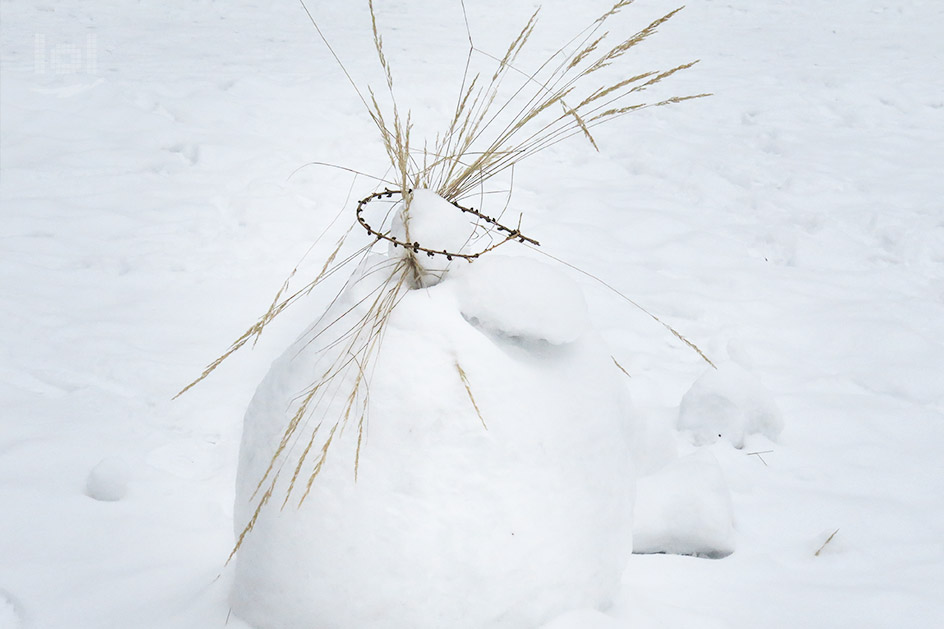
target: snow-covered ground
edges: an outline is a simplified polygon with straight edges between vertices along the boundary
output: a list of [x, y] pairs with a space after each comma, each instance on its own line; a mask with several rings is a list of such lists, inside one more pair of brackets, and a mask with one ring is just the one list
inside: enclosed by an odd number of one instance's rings
[[[600, 153], [579, 141], [555, 148], [516, 169], [513, 205], [544, 249], [614, 285], [694, 340], [775, 403], [786, 426], [776, 442], [749, 435], [742, 450], [723, 440], [696, 448], [719, 460], [735, 511], [735, 552], [722, 560], [660, 554], [631, 556], [618, 603], [606, 616], [584, 610], [554, 627], [931, 627], [944, 625], [944, 341], [944, 51], [944, 6], [932, 0], [750, 1], [695, 2], [633, 55], [642, 70], [702, 58], [697, 68], [673, 78], [671, 93], [714, 92], [714, 97], [630, 115], [597, 134]], [[316, 268], [353, 217], [353, 201], [371, 190], [369, 180], [304, 163], [327, 161], [382, 175], [385, 157], [369, 119], [297, 2], [2, 2], [0, 21], [0, 627], [116, 627], [201, 628], [246, 626], [228, 613], [234, 481], [242, 415], [269, 365], [321, 310], [333, 286], [288, 311], [251, 352], [238, 355], [197, 388], [172, 403], [171, 397], [248, 327], [301, 258]], [[638, 412], [653, 422], [674, 423], [682, 399], [707, 366], [654, 321], [576, 272], [593, 319], [626, 371]], [[378, 15], [404, 103], [423, 117], [443, 113], [453, 104], [466, 41], [459, 2], [378, 2]], [[376, 79], [366, 3], [311, 3], [312, 10], [354, 77]], [[465, 0], [477, 46], [500, 54], [536, 4]], [[547, 1], [533, 47], [538, 58], [608, 7], [608, 2]], [[626, 15], [637, 26], [675, 6], [663, 0], [639, 0]], [[697, 451], [686, 435], [678, 434], [679, 455]]]

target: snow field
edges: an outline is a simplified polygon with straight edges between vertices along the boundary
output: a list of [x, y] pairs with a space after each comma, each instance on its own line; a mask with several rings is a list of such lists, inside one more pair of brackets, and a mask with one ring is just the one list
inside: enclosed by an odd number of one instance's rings
[[[712, 98], [631, 116], [597, 137], [601, 153], [575, 142], [518, 168], [513, 205], [525, 211], [525, 228], [549, 251], [611, 283], [695, 340], [719, 364], [736, 363], [762, 383], [785, 420], [778, 442], [748, 434], [740, 450], [723, 440], [699, 447], [715, 456], [729, 488], [735, 519], [736, 551], [721, 561], [670, 555], [632, 555], [613, 608], [569, 613], [557, 624], [650, 627], [931, 627], [944, 622], [943, 587], [944, 443], [944, 228], [941, 185], [944, 104], [936, 77], [944, 12], [936, 1], [713, 1], [691, 5], [636, 54], [642, 68], [703, 59], [673, 85], [680, 91], [712, 91]], [[245, 627], [228, 609], [232, 570], [221, 566], [232, 545], [233, 487], [242, 417], [265, 371], [325, 306], [316, 297], [269, 330], [252, 353], [236, 358], [196, 390], [172, 403], [168, 399], [243, 332], [351, 194], [347, 210], [305, 259], [316, 271], [344, 228], [367, 181], [303, 163], [326, 160], [382, 175], [385, 156], [359, 104], [294, 2], [30, 3], [5, 0], [0, 5], [0, 440], [0, 626], [52, 628], [144, 627], [167, 628]], [[589, 318], [625, 370], [638, 414], [648, 425], [646, 473], [654, 475], [697, 449], [675, 431], [681, 401], [707, 367], [650, 320], [584, 276], [572, 274], [586, 297]], [[442, 114], [441, 92], [463, 61], [461, 11], [444, 3], [378, 4], [388, 51], [417, 113]], [[319, 19], [355, 76], [370, 76], [374, 66], [365, 7], [341, 3], [319, 7]], [[501, 51], [534, 8], [484, 0], [467, 4], [472, 31], [482, 48]], [[607, 7], [602, 3], [546, 2], [535, 57]], [[632, 6], [636, 23], [676, 5], [649, 0]], [[126, 476], [93, 472], [112, 456], [124, 460]], [[123, 476], [117, 501], [95, 500], [95, 494]]]

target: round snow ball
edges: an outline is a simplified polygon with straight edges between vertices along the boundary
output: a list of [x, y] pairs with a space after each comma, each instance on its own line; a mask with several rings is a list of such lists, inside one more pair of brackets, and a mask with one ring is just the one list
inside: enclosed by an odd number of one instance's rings
[[129, 473], [127, 465], [123, 460], [117, 457], [108, 457], [100, 461], [90, 472], [86, 481], [86, 494], [95, 500], [109, 502], [119, 501], [127, 495]]
[[458, 278], [459, 308], [466, 320], [487, 332], [498, 336], [541, 341], [556, 345], [574, 342], [590, 327], [587, 306], [581, 290], [575, 282], [552, 266], [525, 257], [488, 255], [463, 269]]

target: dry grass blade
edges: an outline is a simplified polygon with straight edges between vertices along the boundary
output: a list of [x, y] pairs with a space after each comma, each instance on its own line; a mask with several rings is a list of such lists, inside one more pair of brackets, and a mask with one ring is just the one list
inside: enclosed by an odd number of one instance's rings
[[389, 91], [393, 89], [393, 81], [392, 72], [383, 51], [382, 38], [378, 30], [375, 11], [374, 12], [373, 0], [368, 0], [368, 4], [372, 27], [373, 36], [375, 47], [381, 66], [384, 71]]
[[304, 492], [298, 503], [299, 507], [309, 495], [315, 479], [320, 472], [326, 460], [329, 449], [333, 441], [335, 433], [338, 427], [337, 423], [331, 430], [328, 437], [322, 447], [313, 469], [310, 475]]
[[593, 147], [599, 152], [599, 148], [584, 121], [580, 116], [575, 109], [568, 109], [564, 105], [564, 110], [567, 115], [573, 116], [579, 127]]
[[473, 394], [467, 374], [457, 360], [454, 364], [474, 409], [484, 428], [487, 430], [487, 425], [482, 414]]
[[611, 356], [611, 358], [618, 369], [629, 378], [633, 378], [632, 377], [629, 373], [617, 360], [614, 356]]
[[492, 78], [493, 83], [497, 80], [501, 73], [509, 66], [511, 66], [518, 55], [533, 32], [540, 10], [539, 6], [531, 16], [525, 26], [516, 38], [511, 43], [503, 58], [500, 60], [499, 65]]
[[586, 59], [590, 54], [597, 50], [599, 44], [610, 34], [607, 32], [602, 35], [585, 47], [585, 48], [578, 52], [567, 66], [567, 70], [573, 69]]
[[263, 509], [272, 497], [275, 485], [274, 479], [261, 499], [257, 504], [251, 517], [238, 536], [236, 542], [225, 563], [228, 564], [236, 554], [242, 545], [246, 537], [253, 529]]
[[819, 557], [822, 552], [826, 547], [833, 539], [839, 531], [838, 527], [836, 530], [832, 532], [826, 540], [814, 554], [815, 557]]
[[311, 431], [311, 435], [299, 458], [288, 487], [281, 508], [284, 509], [288, 502], [293, 492], [296, 483], [304, 464], [307, 459], [319, 433], [322, 424], [320, 423]]
[[692, 95], [681, 97], [674, 97], [655, 103], [642, 103], [611, 110], [591, 118], [589, 125], [591, 128], [610, 119], [635, 111], [647, 108], [659, 107], [679, 103], [684, 101], [707, 97], [713, 95], [708, 93]]
[[327, 162], [317, 161], [312, 161], [301, 165], [291, 172], [287, 178], [287, 181], [291, 179], [299, 172], [303, 169], [312, 166], [319, 166], [332, 168], [345, 171], [383, 183], [390, 185], [396, 185], [396, 183], [380, 177], [355, 169], [340, 165]]
[[[316, 383], [311, 386], [301, 397], [275, 451], [271, 456], [266, 470], [256, 487], [257, 493], [269, 477], [278, 478], [287, 453], [304, 420], [328, 389], [349, 386], [349, 390], [343, 412], [333, 422], [327, 438], [321, 446], [307, 480], [305, 491], [299, 504], [308, 496], [315, 479], [323, 468], [328, 452], [338, 430], [342, 432], [351, 419], [354, 409], [358, 408], [357, 421], [360, 444], [368, 407], [368, 379], [364, 367], [375, 358], [387, 320], [395, 307], [404, 283], [399, 265], [375, 293], [374, 299], [367, 308], [367, 312], [343, 337], [347, 337], [347, 341], [337, 353], [337, 358]], [[317, 435], [325, 420], [321, 420], [310, 432], [305, 446], [298, 456], [283, 505], [287, 502], [317, 440]], [[345, 376], [352, 365], [357, 370], [353, 384], [345, 384]], [[327, 324], [326, 329], [332, 328], [343, 319], [344, 315]], [[355, 461], [355, 468], [358, 464], [359, 446]]]
[[606, 88], [601, 88], [585, 98], [576, 108], [581, 109], [594, 102], [603, 98], [620, 89], [656, 74], [655, 72], [649, 71], [620, 81], [613, 85]]
[[694, 351], [709, 365], [713, 368], [717, 369], [717, 367], [699, 347], [685, 337], [671, 326], [644, 307], [611, 285], [600, 278], [571, 264], [560, 258], [539, 249], [526, 245], [533, 250], [595, 281], [626, 301], [636, 308], [641, 311], [660, 324], [674, 336]]
[[277, 316], [301, 297], [308, 294], [320, 283], [348, 264], [355, 257], [365, 252], [364, 248], [341, 262], [332, 266], [333, 262], [351, 231], [353, 224], [342, 237], [319, 274], [308, 284], [288, 297], [279, 301], [281, 296], [285, 291], [291, 278], [295, 273], [294, 269], [280, 288], [269, 309], [221, 355], [217, 358], [204, 369], [200, 376], [181, 389], [172, 399], [176, 399], [205, 379], [214, 371], [228, 358], [245, 345], [249, 340], [260, 336], [264, 328], [272, 322]]
[[[254, 498], [266, 480], [273, 471], [282, 454], [286, 449], [305, 415], [306, 410], [311, 402], [322, 388], [323, 380], [309, 389], [300, 405], [291, 418], [285, 430], [278, 446], [272, 456], [265, 472], [258, 482], [256, 487], [251, 497]], [[294, 476], [291, 483], [294, 484]]]
[[327, 39], [308, 8], [304, 0], [298, 0], [309, 20], [324, 44], [343, 72], [348, 81], [363, 104], [367, 108], [367, 103], [362, 94], [357, 84], [351, 76], [330, 43]]
[[589, 74], [610, 65], [634, 46], [642, 42], [656, 32], [659, 27], [680, 12], [685, 7], [679, 7], [649, 24], [648, 26], [614, 47], [606, 53], [585, 72]]
[[614, 15], [624, 8], [632, 4], [635, 0], [618, 0], [607, 12], [597, 19], [597, 22], [602, 22], [610, 17]]

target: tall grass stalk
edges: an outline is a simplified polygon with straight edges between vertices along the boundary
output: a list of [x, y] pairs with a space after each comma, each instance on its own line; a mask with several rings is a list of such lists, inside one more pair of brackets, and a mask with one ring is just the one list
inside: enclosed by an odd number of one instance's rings
[[[695, 65], [695, 61], [667, 68], [628, 72], [619, 80], [604, 81], [602, 70], [624, 62], [632, 49], [646, 41], [682, 9], [674, 9], [625, 38], [614, 38], [605, 27], [634, 0], [619, 0], [531, 71], [518, 68], [518, 60], [538, 26], [540, 9], [534, 12], [499, 57], [477, 47], [472, 36], [464, 0], [460, 0], [469, 48], [450, 119], [433, 141], [414, 149], [412, 115], [399, 106], [393, 69], [387, 57], [373, 0], [368, 0], [373, 45], [385, 82], [383, 98], [370, 86], [359, 86], [336, 53], [304, 1], [299, 1], [314, 28], [342, 70], [377, 129], [393, 174], [379, 179], [395, 185], [402, 196], [401, 216], [408, 242], [413, 242], [410, 233], [410, 209], [413, 189], [426, 188], [455, 203], [477, 191], [484, 195], [484, 183], [515, 168], [520, 162], [578, 134], [599, 150], [594, 134], [599, 126], [633, 112], [708, 96], [698, 94], [651, 100], [645, 98], [650, 88]], [[369, 417], [369, 381], [391, 315], [408, 290], [422, 285], [423, 271], [413, 250], [401, 247], [402, 254], [366, 275], [381, 274], [382, 282], [334, 320], [317, 322], [306, 340], [309, 344], [329, 334], [323, 355], [334, 357], [313, 383], [296, 397], [285, 430], [254, 493], [255, 509], [239, 535], [231, 559], [276, 491], [280, 478], [286, 483], [283, 509], [294, 495], [297, 506], [306, 500], [337, 439], [349, 425], [357, 434], [353, 466], [356, 478]], [[182, 394], [213, 372], [228, 357], [258, 336], [278, 315], [350, 263], [369, 254], [373, 242], [346, 256], [341, 256], [350, 228], [338, 241], [317, 276], [298, 290], [289, 291], [295, 270], [280, 288], [266, 312], [195, 380], [177, 394]], [[484, 428], [485, 422], [466, 374], [457, 361], [456, 371]], [[711, 363], [699, 348], [663, 321], [620, 293], [622, 297], [639, 307]], [[494, 65], [490, 71], [473, 73], [473, 60], [483, 59]], [[328, 415], [328, 409], [342, 409], [337, 415]]]

